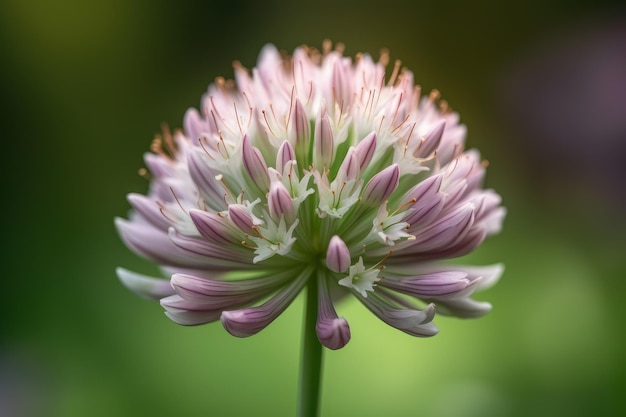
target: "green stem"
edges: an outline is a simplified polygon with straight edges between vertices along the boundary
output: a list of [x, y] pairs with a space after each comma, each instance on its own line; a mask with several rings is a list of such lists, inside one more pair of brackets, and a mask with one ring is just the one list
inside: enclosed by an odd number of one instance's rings
[[318, 295], [317, 280], [315, 276], [311, 276], [307, 288], [305, 305], [304, 332], [302, 351], [299, 387], [298, 417], [317, 417], [319, 414], [319, 404], [322, 358], [322, 346], [317, 337], [315, 328], [317, 319], [318, 301]]

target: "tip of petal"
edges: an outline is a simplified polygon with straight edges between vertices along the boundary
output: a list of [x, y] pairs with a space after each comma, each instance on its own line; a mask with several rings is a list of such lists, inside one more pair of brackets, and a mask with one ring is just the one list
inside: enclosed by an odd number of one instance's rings
[[116, 273], [123, 285], [140, 297], [152, 300], [158, 300], [176, 293], [168, 280], [150, 277], [127, 270], [123, 268], [117, 268]]
[[344, 318], [333, 318], [335, 319], [318, 320], [316, 327], [316, 331], [319, 341], [326, 347], [332, 350], [336, 350], [342, 348], [350, 341], [351, 335], [349, 326], [347, 322]]

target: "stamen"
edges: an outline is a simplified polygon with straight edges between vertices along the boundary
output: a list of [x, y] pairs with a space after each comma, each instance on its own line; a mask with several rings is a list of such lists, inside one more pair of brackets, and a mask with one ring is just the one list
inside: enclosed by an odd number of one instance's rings
[[233, 102], [234, 112], [235, 110], [235, 115], [240, 132], [243, 136], [244, 132], [240, 122], [240, 118], [238, 114], [238, 111], [236, 106], [236, 102]]
[[322, 43], [322, 50], [325, 57], [332, 49], [332, 41], [329, 39], [325, 39]]
[[232, 202], [236, 201], [231, 191], [228, 187], [224, 180], [224, 179], [223, 175], [219, 174], [215, 176], [215, 178], [223, 187], [226, 192], [223, 197], [225, 204], [227, 205], [231, 204], [227, 201], [227, 196]]
[[429, 97], [429, 101], [432, 103], [437, 101], [440, 97], [440, 92], [436, 89], [434, 89], [430, 92]]
[[[412, 135], [416, 125], [416, 123], [414, 123], [411, 128], [410, 132], [406, 141], [406, 144], [404, 150], [404, 156], [406, 156], [406, 152], [407, 152]], [[419, 146], [418, 147], [419, 149]]]
[[169, 188], [176, 201], [183, 212], [188, 215], [187, 211], [185, 209], [182, 205], [175, 192], [174, 193], [174, 189], [170, 186]]
[[407, 208], [415, 203], [418, 200], [415, 198], [413, 198], [399, 206], [389, 217], [390, 217], [396, 214], [406, 208]]
[[198, 140], [199, 143], [201, 147], [205, 153], [208, 157], [215, 161], [216, 160], [208, 151], [202, 142], [202, 138], [203, 139], [208, 142], [208, 139], [204, 136], [200, 136]]
[[382, 130], [382, 126], [385, 118], [385, 115], [382, 115], [380, 123], [378, 129], [379, 131]]
[[178, 222], [172, 219], [164, 213], [166, 209], [162, 206], [160, 206], [159, 210], [161, 214], [164, 217], [169, 221], [174, 224], [179, 224]]
[[285, 130], [288, 131], [290, 121], [292, 112], [294, 105], [294, 100], [295, 86], [293, 86], [291, 92], [290, 102], [289, 111], [286, 121], [285, 126]]
[[379, 63], [385, 67], [389, 64], [390, 58], [390, 54], [388, 49], [384, 48], [380, 51]]
[[258, 248], [253, 246], [252, 246], [246, 243], [246, 241], [245, 240], [240, 242], [242, 246], [248, 249], [256, 250]]
[[[388, 250], [390, 251], [379, 261], [376, 264], [370, 268], [368, 268], [368, 271], [376, 268], [389, 258], [392, 254], [393, 252], [392, 250]], [[381, 266], [379, 269], [382, 271], [384, 268], [384, 266]]]
[[225, 92], [225, 81], [224, 77], [220, 76], [219, 76], [215, 78], [215, 84], [219, 87], [222, 92]]
[[267, 118], [267, 115], [265, 110], [260, 111], [262, 112], [265, 122], [271, 134], [275, 137], [277, 137], [277, 136], [272, 129]]
[[343, 115], [344, 106], [344, 102], [342, 99], [340, 107], [339, 116], [337, 120], [337, 124], [336, 126], [337, 130], [339, 128], [341, 119]]
[[165, 153], [162, 147], [162, 141], [161, 137], [157, 135], [152, 141], [150, 145], [150, 150], [154, 153], [159, 155], [171, 161], [173, 159], [166, 153]]
[[247, 129], [249, 129], [251, 121], [252, 121], [253, 113], [253, 107], [250, 102], [246, 93], [244, 92], [241, 93], [241, 94], [244, 98], [248, 106], [249, 110], [248, 120]]
[[394, 85], [397, 79], [401, 65], [401, 61], [399, 60], [395, 60], [394, 63], [394, 67], [392, 71], [392, 73], [388, 82], [387, 85], [391, 86]]
[[162, 135], [164, 143], [166, 149], [173, 158], [177, 155], [177, 148], [170, 130], [168, 125], [165, 123], [161, 124]]
[[402, 93], [400, 93], [400, 95], [395, 111], [392, 119], [390, 123], [390, 125], [393, 125], [397, 117], [399, 110], [400, 106], [401, 106], [404, 94]]
[[148, 180], [152, 179], [150, 174], [146, 168], [141, 168], [138, 170], [138, 174], [142, 177]]
[[224, 153], [220, 152], [224, 158], [225, 159], [229, 159], [230, 157], [225, 141], [222, 135], [222, 130], [218, 131], [219, 137], [219, 141], [217, 144], [217, 148], [219, 152], [220, 150], [220, 142], [222, 146], [224, 151]]

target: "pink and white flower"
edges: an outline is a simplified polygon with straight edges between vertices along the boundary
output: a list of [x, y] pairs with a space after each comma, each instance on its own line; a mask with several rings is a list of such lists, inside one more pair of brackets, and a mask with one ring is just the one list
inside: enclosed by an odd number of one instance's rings
[[128, 220], [116, 219], [117, 228], [126, 245], [136, 253], [159, 264], [171, 280], [149, 277], [122, 269], [117, 272], [123, 283], [137, 294], [160, 301], [170, 319], [182, 325], [196, 325], [221, 320], [226, 330], [238, 337], [247, 337], [263, 329], [285, 310], [308, 282], [316, 280], [319, 294], [317, 333], [322, 344], [334, 350], [343, 347], [351, 338], [347, 320], [338, 317], [334, 305], [338, 298], [350, 292], [383, 321], [409, 334], [424, 337], [438, 333], [432, 321], [436, 311], [463, 317], [476, 317], [486, 313], [491, 305], [470, 299], [473, 292], [496, 283], [503, 269], [500, 265], [481, 268], [451, 265], [441, 261], [467, 254], [500, 229], [505, 212], [495, 191], [481, 188], [486, 166], [476, 150], [464, 150], [466, 128], [435, 92], [423, 97], [410, 72], [396, 63], [390, 76], [385, 76], [386, 52], [377, 63], [367, 54], [358, 55], [354, 61], [326, 43], [322, 52], [306, 47], [296, 49], [292, 57], [285, 57], [270, 45], [262, 50], [257, 67], [250, 71], [236, 63], [234, 82], [218, 78], [202, 99], [200, 110], [191, 109], [185, 115], [184, 130], [158, 137], [144, 160], [151, 175], [148, 195], [131, 194], [127, 197], [133, 209]]

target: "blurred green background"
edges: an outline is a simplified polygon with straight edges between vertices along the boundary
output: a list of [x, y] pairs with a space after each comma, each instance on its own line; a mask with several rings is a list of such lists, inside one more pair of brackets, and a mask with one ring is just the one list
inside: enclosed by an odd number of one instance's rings
[[4, 266], [0, 366], [0, 415], [9, 417], [186, 416], [291, 416], [295, 410], [302, 304], [300, 299], [270, 327], [251, 339], [234, 339], [218, 324], [189, 328], [179, 327], [165, 318], [159, 305], [135, 297], [123, 288], [113, 273], [116, 265], [152, 274], [157, 268], [127, 251], [114, 230], [113, 217], [127, 215], [126, 193], [146, 191], [147, 183], [137, 175], [145, 151], [163, 121], [180, 128], [185, 109], [199, 104], [200, 96], [217, 75], [231, 76], [233, 59], [251, 68], [261, 47], [268, 41], [289, 52], [301, 44], [320, 46], [323, 38], [344, 42], [349, 56], [363, 50], [375, 55], [385, 46], [410, 69], [426, 91], [437, 88], [469, 127], [468, 144], [490, 161], [486, 185], [500, 192], [509, 211], [502, 234], [490, 239], [464, 262], [480, 264], [504, 262], [507, 268], [501, 283], [478, 298], [493, 302], [494, 311], [481, 320], [469, 321], [438, 317], [439, 336], [418, 340], [383, 325], [354, 300], [340, 306], [339, 312], [350, 320], [353, 339], [345, 349], [325, 354], [323, 416], [543, 416], [624, 415], [624, 334], [626, 159], [626, 9], [605, 1], [534, 1], [517, 4], [462, 2], [310, 2], [300, 5], [267, 0], [261, 2], [107, 1], [53, 1], [4, 1], [0, 6], [0, 80], [2, 91]]

